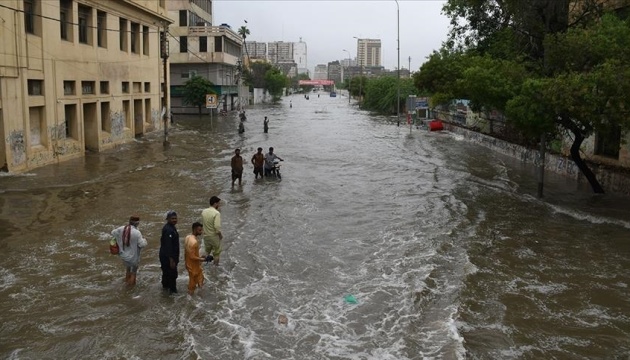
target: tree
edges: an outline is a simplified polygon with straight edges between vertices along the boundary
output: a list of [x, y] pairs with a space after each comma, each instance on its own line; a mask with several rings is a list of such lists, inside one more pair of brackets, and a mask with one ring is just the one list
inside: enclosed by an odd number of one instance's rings
[[294, 89], [298, 90], [297, 89], [301, 87], [305, 92], [310, 92], [314, 86], [312, 85], [299, 85], [299, 81], [302, 80], [310, 80], [310, 77], [306, 74], [302, 73], [304, 74], [298, 74], [297, 76], [290, 79], [291, 83], [290, 86]]
[[250, 68], [245, 71], [244, 78], [246, 84], [253, 88], [266, 88], [266, 84], [265, 77], [267, 72], [274, 67], [268, 63], [256, 62], [251, 64]]
[[580, 148], [583, 140], [597, 132], [615, 128], [629, 129], [627, 110], [630, 106], [628, 92], [630, 27], [612, 16], [601, 18], [603, 8], [599, 0], [572, 1], [566, 0], [549, 1], [545, 0], [449, 0], [444, 7], [445, 13], [451, 18], [452, 30], [446, 45], [439, 54], [434, 54], [416, 77], [416, 85], [435, 91], [442, 100], [455, 97], [470, 98], [477, 109], [499, 109], [505, 111], [510, 122], [531, 136], [562, 130], [572, 133], [571, 157], [588, 180], [594, 192], [603, 192], [601, 185], [581, 157]]
[[283, 75], [280, 70], [276, 68], [272, 68], [266, 72], [265, 77], [265, 88], [272, 96], [272, 100], [274, 103], [279, 101], [282, 95], [283, 89], [285, 88], [287, 81], [286, 76]]
[[[384, 114], [397, 114], [396, 108], [398, 104], [397, 98], [398, 94], [398, 84], [396, 76], [386, 76], [367, 80], [365, 92], [365, 99], [363, 104], [364, 108], [373, 111]], [[400, 79], [400, 91], [401, 99], [400, 103], [403, 107], [408, 97], [416, 92], [411, 79]]]
[[191, 78], [184, 84], [183, 101], [185, 105], [190, 105], [198, 107], [200, 116], [202, 112], [202, 107], [204, 107], [206, 103], [206, 94], [215, 94], [215, 93], [212, 87], [213, 83], [206, 79], [200, 76], [196, 75]]
[[243, 40], [244, 42], [249, 34], [250, 36], [250, 31], [246, 26], [242, 26], [238, 29], [237, 33], [243, 38]]

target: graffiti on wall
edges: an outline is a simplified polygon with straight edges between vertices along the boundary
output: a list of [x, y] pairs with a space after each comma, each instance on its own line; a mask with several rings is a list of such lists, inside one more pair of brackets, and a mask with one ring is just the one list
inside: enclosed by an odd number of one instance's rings
[[20, 130], [13, 130], [10, 134], [5, 140], [5, 142], [11, 150], [12, 158], [12, 162], [13, 166], [17, 166], [26, 162], [26, 148], [25, 144], [24, 131]]
[[151, 112], [151, 119], [154, 129], [158, 129], [160, 128], [161, 118], [161, 112], [157, 109], [152, 109]]
[[101, 139], [102, 144], [110, 144], [115, 142], [119, 142], [125, 139], [125, 115], [124, 111], [117, 112], [113, 111], [109, 113], [110, 119], [110, 131], [109, 136], [105, 137]]

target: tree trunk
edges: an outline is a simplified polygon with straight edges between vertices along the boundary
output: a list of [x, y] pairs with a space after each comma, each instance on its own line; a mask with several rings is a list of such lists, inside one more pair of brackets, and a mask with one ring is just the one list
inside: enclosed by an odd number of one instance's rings
[[582, 173], [586, 178], [591, 186], [594, 192], [603, 194], [604, 190], [598, 181], [595, 175], [581, 157], [580, 152], [580, 147], [584, 140], [584, 136], [577, 132], [573, 131], [575, 138], [570, 150], [571, 157]]

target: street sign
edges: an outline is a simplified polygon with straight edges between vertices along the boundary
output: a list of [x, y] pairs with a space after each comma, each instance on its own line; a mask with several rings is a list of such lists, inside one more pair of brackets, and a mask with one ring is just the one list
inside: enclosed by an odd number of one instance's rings
[[428, 100], [430, 100], [426, 97], [420, 97], [416, 98], [416, 109], [425, 109], [429, 107]]
[[218, 96], [215, 94], [206, 94], [206, 108], [217, 108], [218, 104]]

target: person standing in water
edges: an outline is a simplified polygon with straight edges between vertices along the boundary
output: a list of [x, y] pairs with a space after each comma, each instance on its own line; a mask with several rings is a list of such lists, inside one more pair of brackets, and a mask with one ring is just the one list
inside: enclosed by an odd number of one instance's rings
[[199, 238], [203, 233], [203, 225], [199, 222], [192, 223], [192, 234], [188, 235], [185, 239], [184, 245], [185, 249], [185, 265], [189, 275], [188, 292], [189, 295], [193, 295], [195, 290], [197, 287], [201, 288], [204, 282], [203, 271], [201, 265], [202, 261], [210, 260], [212, 258], [209, 254], [208, 259], [199, 255], [200, 245], [201, 242]]
[[267, 117], [268, 116], [265, 116], [263, 124], [264, 129], [264, 133], [268, 133], [268, 129], [269, 129], [268, 125], [269, 121]]
[[202, 213], [203, 229], [205, 250], [208, 255], [213, 255], [214, 265], [219, 266], [220, 255], [222, 251], [222, 242], [223, 236], [221, 230], [221, 215], [219, 211], [221, 200], [218, 196], [212, 196], [209, 201], [210, 207], [203, 210]]
[[261, 179], [263, 178], [263, 169], [265, 161], [265, 158], [263, 153], [262, 152], [263, 149], [260, 147], [258, 147], [257, 152], [252, 156], [251, 163], [253, 164], [254, 168], [255, 179], [257, 179], [259, 174]]
[[143, 238], [142, 234], [138, 229], [140, 218], [137, 216], [131, 216], [127, 225], [116, 228], [111, 233], [116, 240], [120, 251], [119, 255], [126, 269], [125, 283], [131, 287], [135, 286], [140, 257], [141, 249], [147, 245], [147, 240]]
[[231, 160], [232, 178], [232, 188], [234, 185], [236, 180], [238, 179], [238, 185], [241, 186], [242, 177], [243, 169], [243, 159], [240, 154], [240, 149], [237, 148], [235, 151], [235, 155], [233, 156]]
[[176, 211], [167, 211], [166, 219], [167, 223], [163, 226], [161, 238], [161, 244], [159, 252], [159, 256], [162, 273], [162, 287], [169, 290], [172, 293], [177, 293], [176, 280], [178, 276], [177, 265], [179, 261], [180, 250], [179, 235], [175, 226], [178, 220]]

